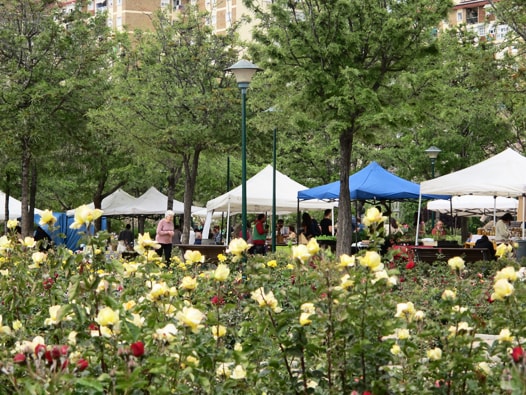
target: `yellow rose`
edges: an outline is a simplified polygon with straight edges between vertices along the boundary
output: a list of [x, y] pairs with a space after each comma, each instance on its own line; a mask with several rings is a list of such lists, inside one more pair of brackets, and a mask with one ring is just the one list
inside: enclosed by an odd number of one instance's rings
[[503, 278], [496, 281], [493, 288], [494, 288], [494, 293], [492, 293], [491, 298], [493, 300], [503, 300], [507, 297], [511, 295], [513, 293], [514, 289], [513, 285], [506, 279]]
[[409, 322], [412, 320], [415, 315], [415, 310], [414, 305], [411, 301], [406, 303], [401, 303], [397, 304], [397, 311], [395, 315], [395, 317], [399, 318], [403, 318], [407, 320]]
[[45, 209], [41, 214], [41, 218], [39, 222], [39, 226], [52, 225], [50, 226], [54, 225], [57, 219], [53, 216], [53, 212], [51, 210]]
[[363, 224], [368, 227], [374, 224], [381, 223], [385, 221], [387, 217], [382, 216], [382, 214], [376, 207], [372, 207], [367, 210], [367, 211], [365, 216], [363, 220]]
[[518, 276], [518, 274], [512, 266], [508, 266], [497, 272], [495, 276], [495, 281], [497, 281], [501, 279], [505, 279], [510, 281], [512, 282], [517, 280]]
[[300, 308], [300, 310], [306, 313], [310, 314], [314, 314], [315, 312], [315, 307], [313, 303], [303, 303]]
[[180, 289], [181, 288], [182, 288], [186, 290], [194, 290], [197, 286], [197, 279], [189, 276], [185, 276], [181, 281]]
[[381, 261], [381, 255], [379, 254], [375, 251], [367, 251], [364, 257], [359, 258], [359, 261], [362, 266], [369, 267], [373, 272], [376, 271], [383, 270], [384, 266]]
[[227, 257], [223, 254], [218, 254], [217, 257], [218, 261], [221, 262], [221, 263], [226, 261]]
[[450, 258], [448, 261], [448, 264], [452, 270], [463, 270], [465, 266], [465, 262], [464, 261], [461, 257], [457, 256], [457, 257]]
[[226, 264], [219, 264], [216, 269], [214, 273], [214, 279], [221, 282], [226, 280], [229, 276], [230, 270]]
[[340, 261], [338, 267], [343, 268], [350, 267], [354, 267], [355, 265], [355, 256], [350, 256], [346, 254], [342, 254], [340, 257]]
[[400, 354], [401, 353], [401, 349], [399, 345], [398, 344], [394, 344], [391, 348], [390, 350], [391, 354], [395, 355], [395, 356]]
[[222, 325], [215, 325], [211, 327], [211, 331], [213, 336], [216, 340], [220, 337], [226, 336], [225, 335], [228, 329]]
[[274, 296], [273, 292], [269, 290], [269, 293], [265, 293], [264, 288], [262, 287], [251, 293], [251, 299], [255, 300], [259, 305], [260, 307], [269, 306], [274, 312], [279, 312], [278, 303], [277, 299]]
[[22, 246], [29, 248], [34, 248], [36, 244], [36, 242], [33, 237], [27, 236], [21, 241]]
[[294, 245], [292, 248], [292, 253], [293, 259], [297, 259], [303, 263], [305, 263], [311, 256], [311, 255], [306, 245], [300, 244], [298, 245]]
[[101, 309], [98, 314], [96, 319], [95, 320], [99, 325], [104, 326], [112, 326], [118, 323], [119, 321], [119, 312], [114, 310], [109, 307], [104, 307], [106, 308]]
[[441, 297], [443, 300], [447, 300], [452, 301], [456, 299], [456, 294], [454, 291], [447, 289], [445, 290], [444, 290]]
[[436, 347], [435, 348], [427, 351], [427, 357], [432, 361], [437, 361], [441, 359], [442, 355], [442, 351], [440, 348]]
[[311, 238], [308, 242], [307, 245], [307, 249], [309, 253], [311, 256], [316, 254], [319, 252], [320, 248], [315, 238]]
[[44, 325], [49, 326], [53, 325], [57, 325], [60, 321], [58, 317], [59, 312], [61, 307], [60, 305], [56, 305], [49, 307], [48, 312], [49, 310], [49, 316], [51, 316], [44, 321]]
[[231, 253], [236, 256], [240, 256], [247, 251], [250, 247], [250, 245], [246, 243], [247, 242], [243, 239], [241, 238], [237, 238], [232, 240], [229, 244], [229, 247], [227, 252]]
[[7, 223], [7, 228], [12, 230], [16, 228], [19, 224], [18, 220], [14, 219], [16, 220], [8, 220]]
[[511, 333], [511, 331], [507, 328], [505, 328], [501, 330], [498, 336], [498, 339], [499, 343], [506, 342], [513, 342], [514, 338]]
[[269, 267], [273, 268], [277, 267], [277, 262], [276, 260], [272, 260], [266, 263], [268, 264], [265, 264]]
[[401, 340], [405, 340], [411, 338], [409, 330], [405, 328], [399, 328], [401, 329], [397, 329], [396, 334], [397, 339]]
[[155, 338], [159, 340], [169, 342], [173, 341], [176, 337], [178, 331], [174, 324], [170, 323], [164, 327], [156, 330], [154, 337]]
[[310, 318], [311, 314], [305, 313], [301, 313], [299, 319], [300, 325], [305, 326], [306, 326], [312, 323], [312, 319], [311, 321]]
[[246, 377], [246, 372], [242, 365], [236, 365], [234, 369], [232, 371], [230, 378], [239, 380], [247, 378]]
[[179, 322], [185, 326], [189, 327], [193, 331], [191, 332], [197, 333], [202, 326], [201, 323], [206, 317], [202, 312], [195, 308], [191, 307], [183, 307], [183, 309], [176, 314], [176, 318]]
[[156, 250], [158, 249], [162, 246], [154, 240], [152, 240], [149, 233], [144, 233], [146, 234], [139, 234], [138, 237], [137, 243], [134, 247], [135, 251], [142, 255], [148, 250]]
[[187, 250], [184, 255], [184, 258], [187, 264], [199, 263], [203, 263], [205, 258], [201, 253], [200, 251], [194, 250]]
[[85, 225], [88, 226], [97, 219], [101, 217], [103, 213], [103, 211], [99, 209], [93, 209], [86, 205], [82, 205], [75, 210], [74, 218], [74, 222], [70, 226], [71, 229], [78, 229]]
[[32, 255], [32, 259], [34, 263], [38, 265], [46, 261], [47, 255], [46, 253], [40, 252], [34, 252]]

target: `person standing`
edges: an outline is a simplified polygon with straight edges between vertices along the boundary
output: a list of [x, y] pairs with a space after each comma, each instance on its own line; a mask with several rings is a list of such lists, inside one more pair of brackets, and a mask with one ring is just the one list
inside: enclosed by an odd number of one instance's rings
[[266, 245], [267, 231], [265, 226], [266, 218], [265, 214], [259, 214], [256, 219], [252, 233], [252, 240], [254, 247], [254, 253], [257, 254], [266, 255]]
[[167, 265], [170, 265], [171, 254], [172, 248], [172, 238], [174, 234], [174, 222], [173, 224], [174, 212], [171, 210], [167, 210], [163, 219], [160, 220], [157, 227], [156, 236], [154, 240], [162, 246], [157, 251], [158, 255], [162, 258], [164, 254], [165, 261]]
[[173, 245], [177, 245], [181, 244], [182, 233], [180, 229], [180, 225], [174, 225], [174, 234], [172, 238], [172, 243]]
[[510, 213], [506, 213], [498, 220], [495, 226], [495, 242], [500, 243], [507, 241], [510, 237], [510, 232], [509, 227], [513, 218], [513, 217]]
[[132, 231], [131, 230], [131, 226], [130, 224], [126, 224], [125, 229], [120, 232], [118, 237], [118, 241], [123, 243], [125, 248], [125, 250], [132, 250], [133, 248], [134, 240], [134, 236]]
[[332, 227], [333, 229], [332, 222], [332, 210], [330, 209], [326, 209], [324, 213], [324, 217], [323, 218], [320, 222], [319, 224], [321, 228], [321, 235], [328, 236], [332, 236]]

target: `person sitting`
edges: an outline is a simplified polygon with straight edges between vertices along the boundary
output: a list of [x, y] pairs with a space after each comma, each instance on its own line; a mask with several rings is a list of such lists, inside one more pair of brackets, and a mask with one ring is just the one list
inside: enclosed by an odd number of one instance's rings
[[475, 248], [487, 248], [489, 251], [490, 257], [489, 255], [490, 260], [495, 260], [495, 249], [492, 241], [490, 241], [487, 235], [482, 235], [475, 243], [474, 249]]
[[509, 240], [511, 233], [509, 229], [510, 224], [513, 219], [513, 217], [510, 213], [506, 213], [498, 220], [495, 226], [495, 240], [498, 244]]
[[434, 227], [431, 232], [434, 237], [440, 238], [446, 236], [447, 233], [445, 228], [444, 227], [444, 223], [440, 220], [439, 219]]

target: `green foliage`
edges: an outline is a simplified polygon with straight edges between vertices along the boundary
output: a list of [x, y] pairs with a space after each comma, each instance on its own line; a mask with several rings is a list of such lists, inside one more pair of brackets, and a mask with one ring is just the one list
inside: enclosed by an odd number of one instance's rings
[[[330, 251], [320, 250], [315, 240], [292, 248], [292, 257], [283, 251], [271, 256], [245, 256], [238, 239], [229, 246], [232, 254], [217, 256], [217, 266], [201, 266], [202, 255], [195, 251], [173, 259], [169, 268], [160, 262], [150, 239], [138, 239], [138, 258], [127, 262], [103, 250], [108, 234], [85, 235], [83, 241], [89, 248], [76, 255], [62, 248], [40, 255], [28, 239], [22, 245], [14, 233], [0, 238], [0, 297], [2, 301], [0, 335], [2, 341], [0, 386], [10, 393], [64, 394], [141, 393], [181, 394], [190, 392], [247, 394], [272, 393], [320, 393], [429, 394], [437, 393], [463, 394], [502, 393], [509, 390], [519, 393], [524, 390], [524, 358], [517, 356], [524, 333], [521, 304], [526, 300], [524, 273], [514, 261], [479, 262], [465, 268], [461, 262], [407, 265], [408, 256], [394, 250], [382, 257], [375, 251], [381, 243], [382, 229], [374, 217], [368, 215], [371, 250], [337, 259]], [[504, 299], [495, 285], [502, 278], [515, 287]], [[492, 338], [481, 338], [482, 334], [497, 335]]]

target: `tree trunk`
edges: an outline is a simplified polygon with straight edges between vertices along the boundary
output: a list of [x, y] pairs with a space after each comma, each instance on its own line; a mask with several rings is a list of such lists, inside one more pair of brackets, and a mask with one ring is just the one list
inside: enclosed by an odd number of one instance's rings
[[184, 213], [182, 235], [182, 244], [187, 244], [189, 239], [189, 235], [191, 224], [191, 210], [196, 181], [198, 170], [198, 163], [200, 151], [196, 150], [194, 153], [193, 158], [185, 157], [183, 162], [186, 175], [185, 179], [184, 202]]
[[29, 138], [23, 136], [22, 147], [22, 157], [21, 168], [22, 172], [21, 177], [21, 212], [22, 216], [21, 221], [22, 236], [25, 237], [30, 234], [30, 228], [32, 225], [34, 219], [30, 218], [27, 209], [29, 205], [30, 185], [30, 177], [31, 155], [31, 150], [30, 145]]
[[352, 210], [349, 189], [350, 162], [353, 139], [353, 133], [351, 130], [347, 130], [340, 135], [340, 188], [339, 197], [338, 220], [337, 236], [336, 257], [345, 254], [351, 255], [352, 239]]

